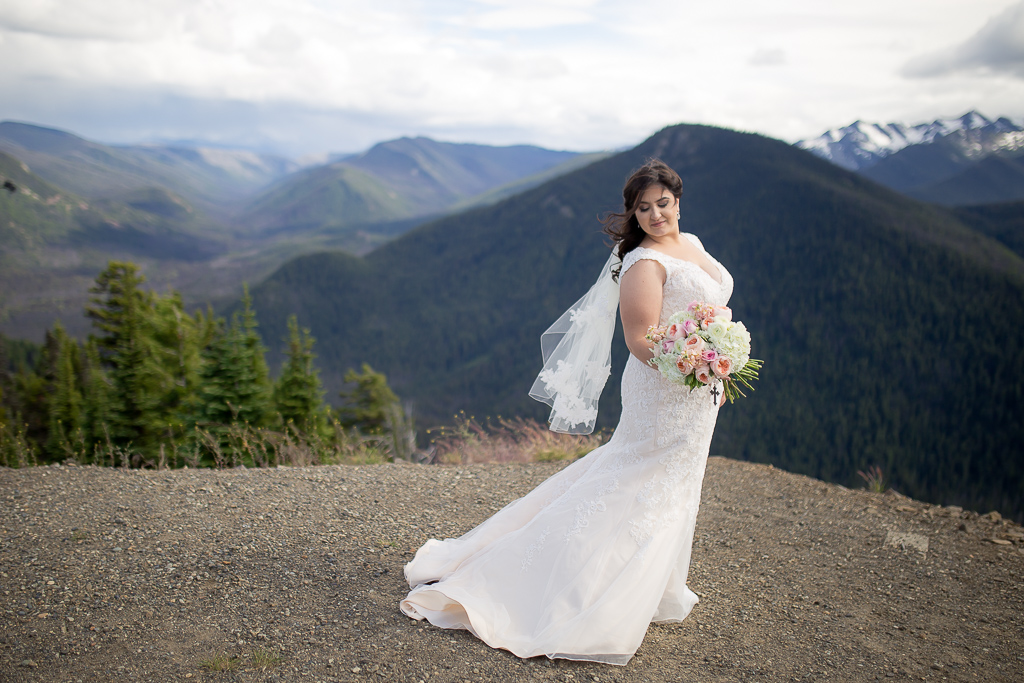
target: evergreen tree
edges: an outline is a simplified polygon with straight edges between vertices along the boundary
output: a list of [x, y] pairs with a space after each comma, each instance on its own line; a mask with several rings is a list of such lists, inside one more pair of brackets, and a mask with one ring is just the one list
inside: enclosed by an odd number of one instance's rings
[[47, 351], [55, 356], [51, 361], [52, 371], [51, 389], [49, 393], [48, 410], [48, 438], [46, 444], [47, 454], [52, 458], [59, 458], [81, 452], [85, 446], [83, 403], [80, 374], [81, 368], [80, 349], [76, 340], [68, 335], [58, 322], [53, 331], [47, 333]]
[[344, 378], [345, 382], [355, 384], [350, 391], [343, 391], [339, 394], [346, 402], [338, 409], [339, 423], [348, 428], [355, 427], [367, 433], [380, 434], [384, 432], [390, 415], [400, 407], [398, 398], [389, 387], [385, 375], [373, 370], [369, 364], [362, 363], [362, 373], [356, 373], [354, 369], [349, 369]]
[[223, 320], [216, 321], [217, 331], [203, 353], [204, 362], [201, 375], [199, 420], [214, 425], [225, 425], [235, 422], [244, 422], [256, 427], [267, 425], [270, 413], [272, 391], [264, 355], [265, 351], [258, 334], [255, 313], [246, 287], [241, 316], [234, 314], [230, 327], [225, 328]]
[[13, 378], [9, 364], [9, 356], [7, 340], [3, 335], [0, 335], [0, 422], [6, 425], [9, 421], [8, 415], [13, 414], [11, 401], [12, 397]]
[[143, 318], [145, 310], [150, 303], [148, 293], [140, 289], [145, 279], [138, 271], [138, 267], [133, 263], [111, 261], [103, 272], [98, 275], [95, 283], [90, 289], [92, 305], [86, 307], [86, 315], [93, 321], [93, 325], [102, 333], [97, 339], [101, 351], [108, 357], [115, 355], [131, 342], [129, 331], [133, 320]]
[[264, 426], [268, 424], [271, 413], [273, 386], [269, 376], [269, 371], [265, 358], [266, 349], [257, 330], [258, 324], [247, 284], [243, 286], [243, 309], [241, 317], [241, 351], [240, 360], [249, 378], [248, 384], [239, 385], [237, 394], [239, 409], [239, 418], [253, 426]]
[[96, 341], [110, 368], [109, 375], [112, 389], [110, 397], [111, 417], [111, 436], [122, 446], [132, 445], [136, 450], [152, 455], [156, 453], [157, 441], [165, 426], [161, 420], [161, 404], [167, 375], [160, 366], [158, 346], [153, 331], [153, 295], [140, 289], [144, 280], [134, 263], [111, 262], [90, 290], [94, 306], [87, 307], [86, 313], [103, 334]]
[[283, 365], [281, 374], [275, 386], [274, 395], [275, 407], [286, 427], [290, 422], [305, 432], [310, 433], [319, 427], [322, 420], [322, 398], [323, 394], [318, 371], [314, 365], [315, 356], [312, 351], [315, 340], [310, 336], [308, 328], [299, 329], [295, 315], [288, 318], [289, 337], [286, 352], [286, 359]]
[[113, 388], [101, 362], [99, 346], [95, 338], [90, 338], [85, 345], [84, 351], [83, 384], [83, 405], [85, 418], [87, 445], [93, 445], [104, 442], [109, 434], [113, 417], [112, 396]]
[[216, 332], [215, 320], [198, 312], [193, 316], [186, 315], [180, 294], [173, 292], [165, 297], [157, 297], [153, 303], [152, 330], [162, 382], [159, 420], [166, 430], [177, 426], [183, 428], [189, 417], [195, 414], [199, 407], [199, 391], [203, 358], [202, 351], [210, 342]]

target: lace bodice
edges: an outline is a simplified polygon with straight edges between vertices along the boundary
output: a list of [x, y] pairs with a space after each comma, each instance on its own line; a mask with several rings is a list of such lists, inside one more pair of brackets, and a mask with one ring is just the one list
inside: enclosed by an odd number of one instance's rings
[[666, 280], [663, 291], [663, 302], [659, 324], [664, 324], [669, 316], [676, 312], [684, 309], [694, 300], [702, 301], [722, 306], [727, 305], [733, 290], [733, 279], [727, 270], [716, 260], [705, 251], [699, 239], [690, 233], [682, 234], [701, 250], [705, 257], [719, 272], [721, 280], [717, 280], [696, 263], [676, 258], [650, 248], [639, 247], [628, 253], [624, 259], [620, 276], [639, 260], [652, 260], [661, 264], [666, 270]]

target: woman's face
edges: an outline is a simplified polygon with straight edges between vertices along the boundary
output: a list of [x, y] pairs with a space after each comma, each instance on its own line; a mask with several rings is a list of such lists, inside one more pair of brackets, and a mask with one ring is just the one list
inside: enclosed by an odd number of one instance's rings
[[678, 233], [678, 201], [666, 187], [659, 185], [654, 185], [647, 189], [641, 197], [635, 213], [637, 219], [640, 226], [646, 234], [655, 237]]

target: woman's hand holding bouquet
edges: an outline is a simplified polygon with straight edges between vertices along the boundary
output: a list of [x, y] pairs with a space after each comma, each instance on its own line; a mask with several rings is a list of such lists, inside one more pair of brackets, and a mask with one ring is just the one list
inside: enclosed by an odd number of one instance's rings
[[762, 361], [750, 358], [750, 335], [743, 323], [732, 321], [732, 311], [727, 307], [693, 301], [686, 310], [671, 315], [666, 326], [651, 326], [645, 338], [652, 343], [653, 358], [648, 363], [656, 368], [670, 381], [695, 388], [721, 381], [725, 396], [732, 402], [737, 396], [745, 396], [740, 385], [753, 390], [752, 382], [758, 378], [758, 371], [762, 366]]

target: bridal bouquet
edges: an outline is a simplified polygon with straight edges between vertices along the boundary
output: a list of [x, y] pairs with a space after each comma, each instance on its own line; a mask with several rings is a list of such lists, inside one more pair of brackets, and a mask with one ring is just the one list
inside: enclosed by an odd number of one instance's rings
[[692, 389], [721, 380], [725, 395], [732, 403], [738, 396], [745, 396], [739, 385], [753, 390], [752, 381], [757, 379], [763, 361], [750, 358], [750, 335], [742, 322], [733, 322], [731, 308], [694, 301], [684, 310], [670, 316], [667, 326], [651, 326], [645, 338], [652, 343], [654, 357], [648, 362], [670, 381], [688, 386]]

